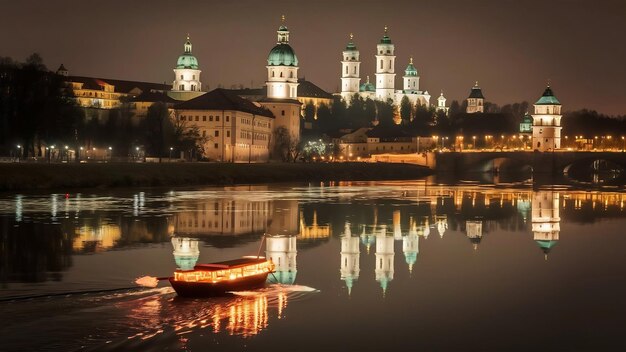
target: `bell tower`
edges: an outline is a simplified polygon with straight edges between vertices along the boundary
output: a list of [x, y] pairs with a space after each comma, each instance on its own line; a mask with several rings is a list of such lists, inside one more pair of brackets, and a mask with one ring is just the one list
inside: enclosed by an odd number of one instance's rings
[[342, 63], [342, 73], [341, 80], [342, 84], [341, 95], [344, 100], [349, 104], [354, 94], [359, 93], [360, 81], [360, 63], [359, 52], [353, 41], [353, 34], [350, 34], [350, 40], [343, 52]]
[[386, 25], [384, 35], [377, 46], [376, 61], [376, 99], [386, 101], [390, 99], [394, 100], [395, 74], [395, 47], [388, 35], [388, 28]]

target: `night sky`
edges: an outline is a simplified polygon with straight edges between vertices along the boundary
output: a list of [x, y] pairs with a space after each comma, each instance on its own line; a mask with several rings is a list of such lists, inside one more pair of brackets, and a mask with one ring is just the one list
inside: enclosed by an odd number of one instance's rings
[[401, 88], [403, 71], [412, 54], [421, 77], [420, 86], [432, 93], [432, 104], [442, 89], [449, 100], [466, 98], [474, 81], [478, 80], [488, 101], [502, 104], [526, 100], [534, 102], [542, 92], [549, 79], [565, 110], [588, 108], [611, 114], [626, 114], [626, 0], [527, 0], [486, 0], [340, 1], [320, 0], [298, 1], [172, 1], [160, 0], [140, 1], [0, 0], [0, 55], [22, 60], [32, 52], [39, 52], [51, 70], [63, 62], [72, 75], [172, 83], [175, 60], [182, 52], [186, 34], [190, 32], [194, 52], [200, 63], [203, 84], [215, 89], [219, 83], [228, 88], [232, 85], [261, 86], [265, 79], [267, 54], [275, 43], [281, 13], [286, 15], [292, 43], [300, 62], [300, 75], [331, 92], [338, 90], [341, 53], [352, 31], [361, 54], [361, 77], [368, 75], [374, 80], [373, 55], [385, 25], [389, 25], [389, 34], [396, 47], [396, 89]]

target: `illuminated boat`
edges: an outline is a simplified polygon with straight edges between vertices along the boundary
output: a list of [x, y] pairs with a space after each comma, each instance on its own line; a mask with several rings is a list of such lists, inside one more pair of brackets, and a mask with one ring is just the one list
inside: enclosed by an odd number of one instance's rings
[[233, 260], [207, 264], [196, 264], [193, 270], [177, 270], [174, 274], [174, 276], [169, 278], [169, 282], [179, 296], [184, 297], [202, 297], [223, 295], [228, 292], [235, 291], [247, 290], [264, 287], [268, 274], [274, 271], [274, 265], [271, 260], [255, 256], [253, 257], [245, 257]]

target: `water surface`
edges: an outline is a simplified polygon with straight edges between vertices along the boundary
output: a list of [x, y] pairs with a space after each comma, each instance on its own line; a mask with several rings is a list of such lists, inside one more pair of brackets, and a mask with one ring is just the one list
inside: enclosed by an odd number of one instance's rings
[[[228, 351], [361, 350], [366, 351], [399, 350], [484, 351], [573, 350], [578, 351], [623, 350], [626, 346], [621, 334], [626, 326], [626, 293], [624, 260], [626, 217], [624, 193], [580, 191], [556, 187], [498, 187], [472, 184], [440, 185], [418, 182], [361, 182], [303, 185], [251, 186], [165, 190], [109, 191], [75, 194], [3, 195], [0, 199], [0, 303], [2, 350], [139, 350]], [[179, 299], [165, 282], [155, 289], [136, 288], [131, 281], [142, 275], [168, 276], [177, 268], [190, 268], [196, 263], [220, 261], [260, 253], [272, 258], [278, 268], [265, 289], [208, 299]]]

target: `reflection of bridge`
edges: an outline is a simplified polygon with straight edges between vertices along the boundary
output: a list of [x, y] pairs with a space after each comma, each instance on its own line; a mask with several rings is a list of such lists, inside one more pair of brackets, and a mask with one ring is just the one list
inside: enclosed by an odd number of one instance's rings
[[[458, 173], [471, 172], [508, 171], [517, 172], [527, 168], [532, 171], [534, 177], [542, 178], [555, 176], [560, 177], [574, 165], [591, 168], [594, 162], [601, 160], [611, 162], [626, 170], [626, 152], [582, 152], [576, 151], [534, 152], [512, 151], [510, 152], [458, 152], [436, 153], [436, 164], [438, 170]], [[621, 179], [625, 177], [622, 172]]]

